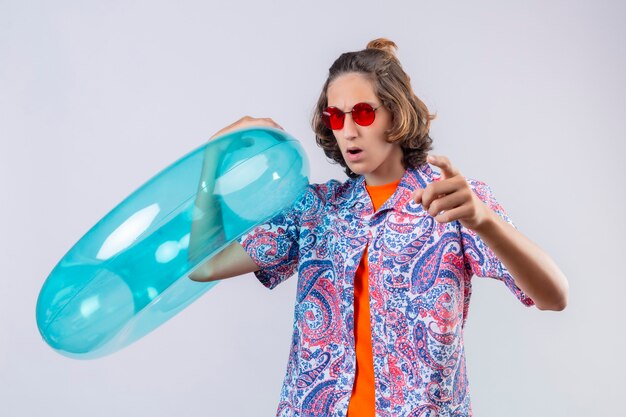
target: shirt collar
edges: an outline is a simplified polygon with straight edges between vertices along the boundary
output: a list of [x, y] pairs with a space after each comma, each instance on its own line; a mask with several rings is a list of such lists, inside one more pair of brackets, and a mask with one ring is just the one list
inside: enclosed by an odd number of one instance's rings
[[[413, 191], [419, 188], [425, 188], [429, 183], [440, 180], [440, 174], [433, 171], [428, 163], [426, 162], [416, 167], [406, 169], [393, 195], [379, 208], [379, 212], [384, 210], [391, 209], [410, 214], [417, 214], [421, 212], [425, 212], [420, 204], [415, 204], [410, 198]], [[360, 202], [363, 203], [367, 201], [371, 204], [370, 198], [365, 187], [365, 179], [363, 175], [354, 178], [350, 178], [344, 182], [337, 192], [332, 202], [336, 205], [342, 206], [345, 208], [350, 208]]]

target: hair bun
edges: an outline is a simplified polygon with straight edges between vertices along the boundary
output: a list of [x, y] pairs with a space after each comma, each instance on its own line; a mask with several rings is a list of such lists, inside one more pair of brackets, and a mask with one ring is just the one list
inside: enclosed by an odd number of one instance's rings
[[384, 51], [390, 54], [395, 56], [395, 52], [398, 48], [396, 44], [392, 41], [388, 39], [384, 38], [378, 38], [373, 40], [368, 43], [366, 49], [379, 49]]

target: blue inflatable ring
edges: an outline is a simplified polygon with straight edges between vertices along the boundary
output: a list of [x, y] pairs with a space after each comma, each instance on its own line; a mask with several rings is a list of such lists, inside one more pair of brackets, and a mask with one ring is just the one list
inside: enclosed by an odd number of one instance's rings
[[255, 127], [236, 131], [212, 140], [181, 158], [153, 177], [114, 208], [84, 235], [61, 259], [44, 282], [37, 301], [36, 314], [38, 329], [46, 343], [58, 352], [72, 358], [89, 359], [107, 355], [133, 343], [178, 313], [217, 283], [191, 281], [189, 274], [242, 235], [290, 206], [307, 188], [309, 181], [309, 164], [300, 142], [280, 129]]

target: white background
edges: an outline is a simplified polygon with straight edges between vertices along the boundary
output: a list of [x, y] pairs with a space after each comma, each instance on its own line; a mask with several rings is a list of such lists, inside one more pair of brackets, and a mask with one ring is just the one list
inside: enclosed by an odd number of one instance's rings
[[304, 144], [312, 166], [311, 183], [346, 178], [340, 166], [330, 164], [316, 144], [308, 121], [331, 63], [343, 52], [363, 49], [370, 39], [383, 36], [399, 44], [398, 54], [417, 94], [438, 117], [432, 122], [433, 153], [447, 155], [464, 175], [486, 181], [519, 229], [553, 257], [571, 282], [570, 303], [563, 313], [524, 308], [504, 285], [492, 279], [476, 279], [465, 337], [470, 388], [475, 416], [612, 416], [620, 414], [625, 352], [623, 297], [626, 291], [623, 263], [626, 100], [626, 8], [621, 1], [473, 1], [469, 2], [291, 1], [210, 2], [194, 1], [0, 1], [0, 394], [0, 416], [270, 416], [275, 414], [290, 344], [296, 276], [269, 292], [251, 274], [224, 281], [177, 316], [131, 346], [108, 357], [91, 361], [72, 360], [56, 353], [41, 340], [35, 323], [35, 303], [43, 281], [65, 252], [110, 209], [156, 173], [208, 139], [216, 131], [243, 116], [272, 117]]

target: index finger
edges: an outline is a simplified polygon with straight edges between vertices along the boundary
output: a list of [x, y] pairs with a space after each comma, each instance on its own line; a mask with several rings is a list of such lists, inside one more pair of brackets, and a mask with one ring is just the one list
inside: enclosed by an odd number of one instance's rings
[[444, 179], [450, 178], [460, 174], [460, 172], [457, 168], [453, 166], [450, 160], [446, 157], [442, 155], [428, 155], [428, 162], [440, 168], [441, 168]]

